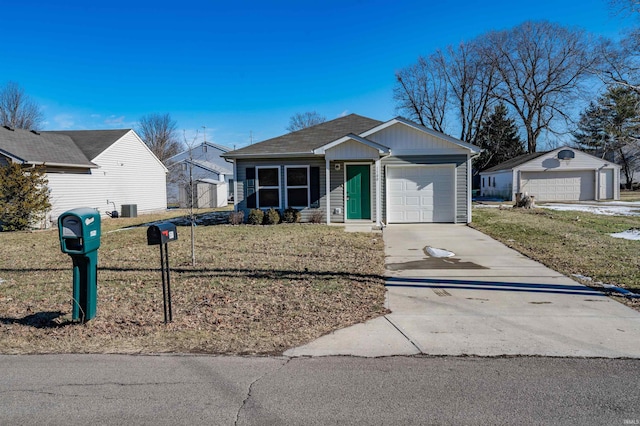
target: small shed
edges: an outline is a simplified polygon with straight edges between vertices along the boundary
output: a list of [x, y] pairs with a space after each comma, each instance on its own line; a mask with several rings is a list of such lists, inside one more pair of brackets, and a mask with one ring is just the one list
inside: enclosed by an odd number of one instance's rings
[[620, 166], [604, 159], [599, 158], [567, 146], [548, 151], [522, 155], [481, 172], [481, 195], [485, 197], [495, 197], [507, 200], [514, 200], [517, 192], [535, 196], [536, 201], [577, 201], [600, 200], [618, 200], [620, 195]]

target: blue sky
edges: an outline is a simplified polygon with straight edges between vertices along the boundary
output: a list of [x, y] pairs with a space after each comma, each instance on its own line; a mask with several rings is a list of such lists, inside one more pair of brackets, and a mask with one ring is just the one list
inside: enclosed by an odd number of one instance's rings
[[268, 1], [128, 1], [114, 0], [107, 2], [0, 0], [2, 15], [0, 27], [0, 85], [16, 80], [44, 109], [47, 130], [133, 128], [141, 116], [150, 113], [170, 113], [190, 140], [205, 127], [207, 139], [233, 148], [257, 141], [284, 134], [291, 114], [314, 110], [331, 119], [351, 112], [385, 121], [397, 115], [392, 97], [395, 72], [436, 49], [470, 39], [490, 30], [510, 28], [526, 20], [544, 19], [570, 26], [578, 26], [597, 35], [617, 37], [630, 22], [610, 13], [607, 0], [542, 0], [533, 2], [493, 1], [463, 1], [453, 2], [356, 0], [352, 1]]

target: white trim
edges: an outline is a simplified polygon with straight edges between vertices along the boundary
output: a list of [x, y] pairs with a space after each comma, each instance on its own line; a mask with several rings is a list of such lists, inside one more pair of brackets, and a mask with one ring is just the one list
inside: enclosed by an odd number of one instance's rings
[[[234, 206], [234, 211], [238, 212], [238, 207], [237, 207], [239, 203], [238, 200], [238, 182], [237, 175], [238, 177], [237, 167], [237, 163], [235, 159], [232, 160], [233, 164], [234, 180], [233, 184]], [[245, 179], [242, 186], [246, 186], [246, 169], [245, 171]], [[246, 200], [244, 200], [245, 202], [246, 204]]]
[[[353, 221], [372, 220], [372, 216], [368, 219], [348, 219], [347, 198], [347, 170], [348, 166], [368, 166], [370, 179], [369, 180], [369, 193], [371, 199], [371, 192], [372, 188], [371, 181], [371, 162], [364, 162], [344, 162], [342, 163], [344, 167], [343, 178], [344, 185], [343, 186], [343, 191], [344, 219], [344, 223], [347, 223], [347, 221]], [[373, 200], [370, 199], [370, 217], [373, 209]]]
[[[467, 166], [467, 218], [466, 222], [467, 224], [472, 222], [472, 164], [472, 160], [470, 155], [468, 155]], [[457, 170], [453, 173], [457, 176]], [[457, 208], [456, 210], [456, 219], [457, 217]], [[457, 190], [457, 184], [456, 186], [456, 192]]]
[[[310, 165], [284, 165], [284, 192], [285, 202], [284, 204], [285, 208], [293, 207], [294, 208], [309, 208], [311, 203], [310, 202], [311, 195], [310, 194], [310, 189], [311, 185], [310, 180]], [[287, 181], [287, 170], [290, 168], [302, 168], [306, 169], [307, 185], [303, 186], [293, 186], [289, 187]], [[306, 187], [307, 191], [307, 206], [297, 205], [289, 205], [288, 198], [288, 189], [301, 189]]]
[[[256, 190], [256, 208], [260, 209], [263, 208], [270, 208], [274, 206], [261, 206], [259, 198], [260, 188], [261, 188], [259, 178], [259, 169], [277, 169], [278, 185], [277, 184], [278, 194], [278, 201], [279, 205], [277, 206], [278, 210], [282, 208], [281, 179], [281, 165], [267, 165], [263, 166], [255, 166], [255, 178], [256, 182], [255, 186]], [[264, 189], [275, 189], [277, 186], [265, 186]]]
[[381, 160], [379, 159], [375, 161], [375, 179], [376, 189], [375, 193], [376, 201], [375, 199], [376, 205], [376, 225], [381, 227], [382, 223], [382, 216], [381, 209], [382, 211], [381, 190]]
[[351, 140], [358, 142], [378, 151], [377, 153], [387, 155], [391, 153], [389, 148], [378, 143], [361, 137], [350, 132], [350, 134], [313, 150], [313, 153], [317, 155], [322, 155], [326, 153], [326, 150], [333, 148], [343, 143], [347, 142]]
[[325, 207], [326, 213], [326, 222], [329, 226], [331, 222], [331, 210], [330, 195], [331, 197], [330, 190], [330, 161], [327, 159], [325, 159], [325, 189], [326, 209]]

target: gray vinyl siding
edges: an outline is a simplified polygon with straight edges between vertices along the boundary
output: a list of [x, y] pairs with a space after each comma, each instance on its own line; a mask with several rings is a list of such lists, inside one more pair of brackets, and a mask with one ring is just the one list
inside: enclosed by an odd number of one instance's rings
[[[280, 188], [281, 212], [288, 207], [284, 204], [286, 187], [285, 182], [285, 166], [304, 166], [319, 167], [320, 176], [320, 205], [319, 209], [324, 212], [326, 209], [325, 162], [323, 158], [315, 157], [307, 158], [283, 159], [246, 160], [236, 159], [237, 173], [237, 190], [236, 211], [245, 211], [245, 218], [250, 209], [246, 206], [245, 194], [246, 168], [256, 167], [271, 166], [280, 168]], [[301, 211], [303, 222], [308, 221], [311, 214], [319, 208], [306, 208]]]
[[385, 166], [392, 165], [414, 165], [418, 164], [427, 165], [431, 164], [435, 165], [440, 164], [454, 164], [456, 172], [456, 210], [455, 219], [456, 223], [467, 223], [469, 214], [468, 209], [468, 202], [467, 155], [449, 155], [435, 156], [423, 155], [421, 156], [409, 156], [387, 157], [382, 160], [382, 218], [386, 222], [386, 183]]

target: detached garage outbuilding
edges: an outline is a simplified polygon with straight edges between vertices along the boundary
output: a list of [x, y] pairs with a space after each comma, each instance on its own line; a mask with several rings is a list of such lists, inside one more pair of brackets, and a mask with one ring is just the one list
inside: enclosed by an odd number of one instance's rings
[[619, 200], [620, 174], [620, 166], [572, 148], [562, 147], [551, 151], [528, 154], [523, 155], [481, 172], [481, 196], [498, 197], [507, 200], [515, 200], [515, 193], [526, 193], [535, 197], [536, 201], [577, 201], [600, 200]]

